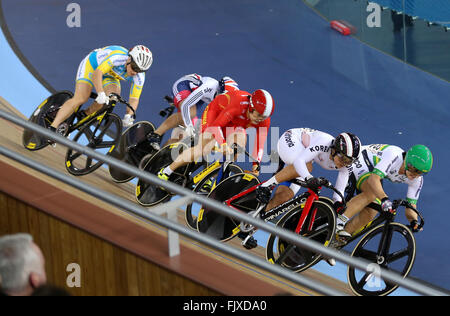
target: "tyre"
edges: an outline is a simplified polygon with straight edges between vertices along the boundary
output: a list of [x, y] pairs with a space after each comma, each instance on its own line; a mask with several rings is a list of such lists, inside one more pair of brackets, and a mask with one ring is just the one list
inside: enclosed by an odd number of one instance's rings
[[[226, 241], [232, 238], [238, 234], [240, 230], [240, 221], [230, 217], [221, 214], [208, 208], [202, 208], [199, 213], [197, 220], [197, 230], [221, 241]], [[228, 178], [222, 182], [215, 188], [211, 192], [208, 197], [216, 200], [220, 202], [223, 202], [236, 195], [260, 183], [258, 178], [252, 174], [248, 173], [239, 173]], [[231, 205], [236, 208], [245, 213], [256, 210], [260, 204], [256, 200], [255, 192], [254, 191], [234, 201]]]
[[[157, 175], [161, 169], [170, 165], [178, 155], [188, 148], [184, 143], [175, 143], [174, 144], [168, 145], [164, 147], [151, 157], [147, 162], [143, 168], [143, 170], [152, 174]], [[172, 194], [163, 188], [146, 182], [140, 178], [136, 186], [135, 195], [138, 203], [146, 207], [150, 207], [169, 200], [171, 198]], [[171, 176], [169, 180], [178, 184], [183, 185], [186, 179], [185, 174], [186, 166], [176, 170]]]
[[[205, 175], [202, 175], [202, 179], [196, 184], [192, 191], [200, 195], [207, 196], [213, 188], [209, 184], [209, 182], [215, 183], [214, 182], [219, 172], [221, 165], [219, 165]], [[187, 226], [193, 230], [197, 230], [197, 217], [202, 205], [196, 202], [187, 205], [185, 213], [185, 218]], [[230, 176], [235, 175], [233, 174], [243, 173], [243, 170], [238, 166], [231, 163], [228, 167], [230, 171]]]
[[416, 254], [416, 246], [415, 239], [409, 228], [402, 224], [393, 222], [389, 224], [387, 230], [388, 238], [391, 237], [384, 250], [380, 252], [380, 243], [382, 238], [385, 225], [378, 226], [369, 231], [359, 242], [351, 254], [354, 257], [365, 259], [374, 263], [368, 271], [364, 271], [350, 267], [348, 269], [348, 281], [352, 290], [356, 295], [367, 296], [384, 296], [390, 294], [399, 286], [386, 281], [379, 277], [379, 267], [384, 268], [397, 273], [404, 277], [408, 275], [413, 266]]
[[[266, 260], [274, 264], [279, 264], [295, 272], [301, 272], [309, 268], [314, 265], [322, 259], [321, 254], [309, 250], [303, 249], [272, 234], [269, 237], [266, 248]], [[309, 213], [299, 234], [304, 237], [309, 238], [327, 247], [334, 236], [336, 224], [336, 218], [334, 210], [330, 207], [328, 203], [319, 200], [314, 203]], [[294, 232], [296, 229], [303, 211], [304, 204], [288, 212], [278, 221], [277, 226]]]
[[[61, 106], [68, 100], [73, 97], [73, 93], [69, 91], [62, 91], [54, 94], [42, 102], [36, 109], [30, 117], [29, 121], [37, 124], [47, 129], [51, 124], [56, 116], [57, 113]], [[24, 147], [29, 150], [32, 151], [40, 150], [48, 145], [48, 139], [32, 131], [25, 129], [22, 136], [22, 142]], [[72, 120], [73, 122], [74, 114], [65, 121], [65, 122], [71, 125]]]
[[[111, 157], [118, 159], [134, 167], [138, 167], [143, 157], [156, 151], [145, 141], [148, 134], [154, 131], [154, 125], [151, 123], [146, 121], [142, 121], [134, 124], [125, 130], [120, 138], [119, 144], [114, 149], [112, 152], [108, 153]], [[128, 182], [135, 177], [116, 168], [109, 166], [109, 172], [114, 182], [121, 183]]]
[[[101, 116], [93, 119], [79, 129], [73, 140], [80, 145], [86, 146], [101, 154], [105, 155], [114, 150], [114, 149], [118, 144], [120, 139], [122, 126], [122, 121], [116, 114], [110, 113], [105, 113], [102, 119], [100, 119]], [[78, 152], [70, 148], [69, 148], [66, 155], [66, 168], [71, 175], [79, 176], [88, 174], [99, 168], [103, 163], [102, 161], [92, 158], [81, 152]]]

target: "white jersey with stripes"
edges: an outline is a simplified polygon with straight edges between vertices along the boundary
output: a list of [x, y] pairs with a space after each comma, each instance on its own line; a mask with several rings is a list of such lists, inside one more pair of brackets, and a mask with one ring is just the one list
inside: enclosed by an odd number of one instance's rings
[[[278, 145], [278, 152], [284, 163], [293, 165], [300, 177], [304, 179], [312, 177], [311, 173], [308, 171], [307, 164], [310, 162], [319, 164], [323, 168], [327, 170], [335, 170], [339, 172], [335, 187], [343, 195], [349, 178], [349, 170], [345, 167], [338, 169], [334, 162], [330, 157], [331, 149], [334, 137], [324, 132], [308, 128], [298, 128], [286, 131], [279, 140]], [[340, 201], [340, 197], [336, 193], [332, 196], [334, 201]]]
[[216, 79], [209, 77], [204, 76], [200, 77], [200, 80], [196, 77], [189, 75], [182, 77], [174, 83], [174, 87], [177, 87], [178, 82], [188, 80], [190, 81], [190, 88], [193, 89], [192, 93], [185, 99], [182, 102], [180, 110], [182, 114], [183, 121], [186, 127], [190, 126], [193, 127], [190, 115], [190, 108], [200, 102], [202, 102], [206, 105], [210, 103], [215, 97], [219, 90], [219, 83]]

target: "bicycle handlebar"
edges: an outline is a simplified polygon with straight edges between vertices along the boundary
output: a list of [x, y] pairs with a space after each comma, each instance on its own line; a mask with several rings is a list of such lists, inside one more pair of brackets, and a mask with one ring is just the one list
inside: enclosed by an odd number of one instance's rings
[[162, 117], [164, 117], [172, 115], [176, 108], [173, 103], [173, 98], [169, 96], [165, 95], [167, 96], [164, 96], [164, 100], [168, 103], [169, 103], [169, 107], [165, 108], [161, 110], [160, 109], [159, 115]]
[[320, 187], [322, 186], [327, 188], [330, 189], [336, 193], [337, 193], [345, 207], [345, 199], [341, 192], [340, 192], [332, 185], [330, 181], [324, 178], [320, 177], [315, 179], [319, 180], [316, 184], [308, 183], [308, 181], [297, 179], [297, 178], [290, 181], [290, 182], [312, 190], [316, 190]]
[[424, 225], [425, 224], [424, 219], [420, 212], [415, 208], [411, 205], [411, 203], [406, 200], [403, 199], [393, 200], [393, 209], [397, 209], [399, 206], [403, 206], [412, 210], [417, 214], [420, 220], [420, 222], [417, 229], [420, 230]]
[[[109, 98], [113, 97], [117, 98], [117, 102], [125, 104], [128, 108], [132, 110], [133, 114], [133, 117], [135, 120], [136, 116], [136, 112], [132, 106], [124, 99], [118, 94], [114, 93], [110, 93]], [[98, 94], [94, 92], [91, 92], [90, 97], [90, 98], [95, 99], [97, 98]]]
[[260, 171], [261, 167], [261, 163], [255, 158], [244, 148], [235, 143], [233, 143], [231, 147], [234, 151], [236, 155], [238, 153], [243, 153], [257, 164], [257, 168], [256, 171]]

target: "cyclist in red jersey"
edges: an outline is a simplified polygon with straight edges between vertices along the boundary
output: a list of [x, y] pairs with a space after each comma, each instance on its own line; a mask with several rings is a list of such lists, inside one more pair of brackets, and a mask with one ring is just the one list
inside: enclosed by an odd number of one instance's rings
[[[261, 162], [264, 146], [270, 125], [270, 117], [273, 113], [274, 107], [274, 102], [272, 96], [265, 90], [259, 89], [251, 94], [245, 91], [239, 90], [217, 96], [208, 106], [205, 110], [202, 117], [202, 125], [199, 143], [194, 147], [184, 151], [172, 164], [165, 168], [161, 169], [158, 175], [160, 179], [167, 180], [172, 173], [177, 169], [191, 162], [199, 159], [202, 155], [207, 156], [215, 146], [217, 141], [222, 153], [226, 155], [233, 155], [231, 145], [235, 143], [244, 148], [246, 144], [246, 129], [252, 127], [257, 129], [257, 140], [255, 144], [254, 156]], [[257, 174], [257, 164], [253, 163], [253, 172]]]

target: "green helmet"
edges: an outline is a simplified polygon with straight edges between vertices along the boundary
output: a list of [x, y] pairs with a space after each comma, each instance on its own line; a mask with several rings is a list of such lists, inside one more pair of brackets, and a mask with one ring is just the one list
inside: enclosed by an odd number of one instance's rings
[[432, 167], [433, 161], [432, 153], [427, 146], [421, 145], [415, 145], [410, 148], [406, 154], [405, 161], [406, 168], [408, 171], [408, 167], [412, 167], [416, 169], [421, 172], [426, 173], [430, 171]]

